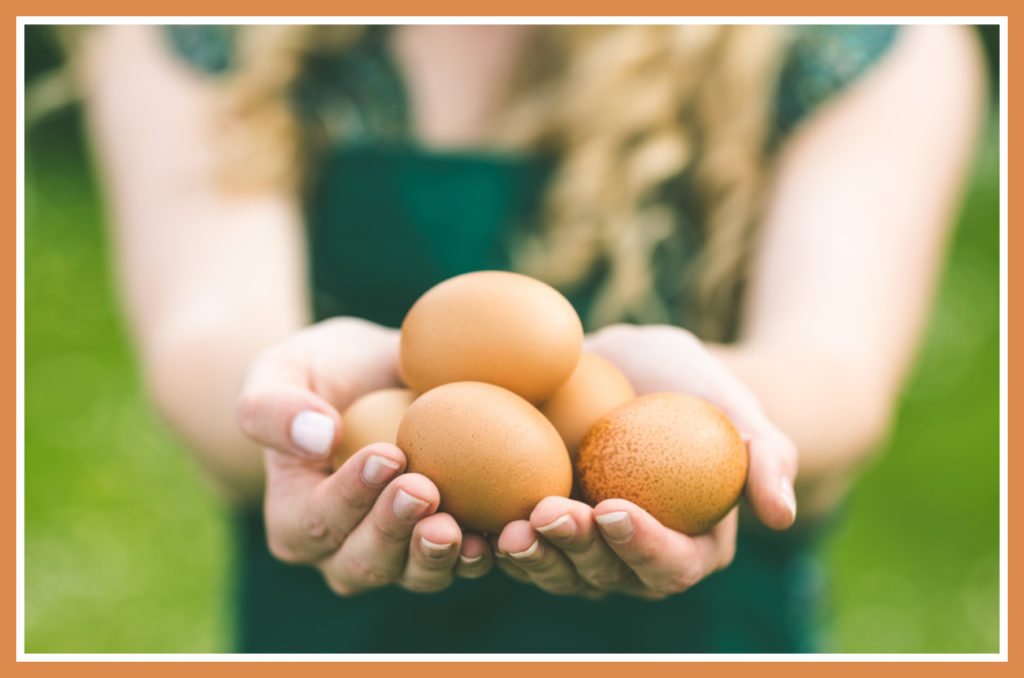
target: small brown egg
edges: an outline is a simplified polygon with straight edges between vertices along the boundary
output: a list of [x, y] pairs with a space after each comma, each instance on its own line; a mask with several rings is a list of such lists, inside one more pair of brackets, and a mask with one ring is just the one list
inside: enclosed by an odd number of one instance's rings
[[475, 382], [456, 382], [437, 387], [423, 394], [409, 407], [398, 429], [397, 444], [407, 456], [409, 471], [423, 474], [436, 484], [440, 493], [440, 510], [450, 513], [464, 529], [498, 534], [507, 523], [519, 519], [528, 519], [534, 507], [546, 496], [568, 496], [572, 482], [572, 469], [566, 448], [556, 430], [533, 405], [510, 391], [490, 384]]
[[558, 291], [539, 281], [516, 273], [497, 271], [482, 271], [457, 276], [430, 288], [409, 310], [401, 329], [400, 370], [404, 383], [421, 393], [442, 384], [459, 381], [487, 382], [505, 388], [534, 403], [542, 402], [569, 378], [581, 355], [583, 334], [581, 323], [571, 304]]
[[575, 459], [579, 447], [586, 433], [600, 417], [616, 407], [634, 398], [636, 394], [630, 382], [611, 362], [596, 354], [584, 353], [571, 376], [540, 408], [562, 437], [572, 458]]
[[417, 396], [412, 390], [403, 388], [388, 388], [369, 393], [355, 400], [342, 414], [342, 434], [341, 443], [331, 458], [332, 467], [337, 470], [348, 458], [367, 445], [377, 442], [395, 443], [398, 427], [407, 409]]
[[748, 452], [740, 435], [725, 414], [702, 399], [689, 395], [665, 393], [639, 397], [606, 414], [588, 432], [580, 449], [576, 467], [581, 491], [591, 505], [610, 498], [624, 498], [645, 509], [666, 526], [691, 535], [705, 532], [725, 516], [738, 500], [745, 482], [748, 465]]

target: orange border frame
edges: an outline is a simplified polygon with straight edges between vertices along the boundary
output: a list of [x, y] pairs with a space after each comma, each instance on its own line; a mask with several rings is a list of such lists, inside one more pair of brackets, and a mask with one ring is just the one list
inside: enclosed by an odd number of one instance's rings
[[[187, 663], [85, 662], [79, 663], [15, 662], [17, 646], [8, 668], [18, 675], [63, 676], [70, 670], [84, 676], [178, 676], [182, 671], [212, 675], [278, 676], [282, 671], [297, 671], [309, 675], [329, 675], [339, 671], [402, 675], [414, 672], [417, 678], [486, 674], [488, 678], [519, 677], [525, 670], [543, 675], [563, 674], [570, 668], [586, 672], [588, 678], [620, 675], [625, 667], [611, 662], [535, 663], [525, 666], [502, 662], [364, 663], [307, 662], [285, 666], [280, 662]], [[429, 6], [430, 15], [471, 16], [527, 15], [532, 16], [576, 16], [735, 15], [762, 16], [770, 9], [774, 16], [845, 16], [837, 6], [803, 0], [778, 0], [769, 7], [747, 0], [720, 0], [707, 9], [663, 0], [633, 0], [626, 5], [605, 0], [579, 1], [523, 0], [485, 4], [468, 0], [435, 0]], [[424, 15], [427, 8], [411, 0], [381, 0], [359, 7], [321, 0], [294, 0], [285, 6], [263, 0], [233, 0], [211, 4], [208, 0], [138, 3], [121, 0], [95, 0], [87, 8], [100, 24], [105, 16], [223, 15], [256, 16], [339, 16]], [[910, 672], [925, 672], [930, 676], [961, 676], [964, 672], [1007, 675], [1010, 663], [972, 662], [970, 666], [951, 662], [884, 662], [878, 663], [805, 661], [801, 662], [671, 663], [644, 663], [639, 669], [647, 676], [676, 676], [684, 672], [712, 672], [717, 676], [740, 676], [755, 672], [759, 678], [773, 676], [857, 676], [868, 670], [876, 675], [903, 675]], [[1007, 0], [979, 0], [969, 4], [938, 0], [865, 0], [842, 3], [851, 15], [912, 16], [961, 16], [1010, 17], [1013, 5]], [[13, 509], [2, 530], [5, 557], [3, 568], [9, 585], [3, 598], [9, 616], [3, 626], [10, 643], [16, 638], [16, 522]], [[81, 16], [83, 4], [64, 0], [30, 2], [12, 1], [14, 22], [18, 16]], [[1013, 535], [1014, 518], [1021, 519], [1020, 503], [1009, 503], [1008, 573], [1007, 578], [1008, 629], [1007, 656], [1018, 656], [1008, 612], [1020, 595], [1020, 588], [1010, 589], [1009, 580], [1016, 560]], [[5, 400], [9, 414], [4, 426], [11, 441], [18, 425], [15, 393], [9, 390]], [[2, 303], [9, 319], [16, 316], [16, 271]], [[9, 262], [17, 256], [15, 227], [3, 244]], [[16, 127], [17, 100], [1, 114], [9, 130]], [[15, 194], [9, 209], [14, 209], [17, 201], [16, 164], [4, 172]], [[16, 333], [7, 331], [4, 341], [8, 356], [16, 353]], [[16, 358], [2, 370], [10, 383], [15, 381]], [[1019, 256], [1008, 236], [1008, 270]], [[1021, 60], [1008, 48], [1007, 75]], [[4, 149], [15, 158], [15, 136], [8, 134]], [[1022, 482], [1009, 479], [1009, 496], [1022, 489]], [[1014, 317], [1012, 305], [1008, 306], [1008, 343]], [[1008, 140], [1007, 153], [1021, 144], [1019, 136]], [[1008, 415], [1011, 423], [1019, 410], [1008, 400]], [[14, 462], [10, 462], [8, 483], [16, 484]], [[8, 72], [15, 71], [15, 56], [8, 52]], [[1013, 109], [1009, 85], [1006, 94], [1008, 116]], [[1013, 194], [1012, 174], [1007, 177], [1009, 195]], [[1015, 285], [1008, 277], [1008, 293]], [[1003, 39], [1009, 39], [1008, 27]], [[1011, 365], [1007, 377], [1014, 373]]]

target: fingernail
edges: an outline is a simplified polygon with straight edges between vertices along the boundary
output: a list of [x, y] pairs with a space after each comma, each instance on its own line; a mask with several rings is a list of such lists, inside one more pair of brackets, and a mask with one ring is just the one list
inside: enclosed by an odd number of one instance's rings
[[459, 559], [463, 564], [467, 565], [471, 565], [481, 560], [482, 556], [471, 557], [461, 554], [460, 553]]
[[787, 478], [783, 476], [780, 480], [780, 492], [783, 500], [789, 510], [793, 520], [796, 518], [797, 510], [795, 496], [792, 482]]
[[330, 448], [334, 435], [334, 422], [330, 417], [318, 412], [307, 410], [296, 415], [292, 421], [290, 433], [293, 443], [308, 453], [319, 456], [325, 455]]
[[362, 478], [368, 485], [375, 486], [380, 486], [387, 482], [401, 466], [392, 460], [373, 454], [367, 458], [362, 471]]
[[624, 511], [619, 511], [596, 516], [595, 518], [605, 536], [616, 542], [624, 542], [629, 540], [634, 533], [634, 529], [628, 513]]
[[402, 490], [398, 490], [393, 503], [393, 510], [396, 516], [403, 520], [409, 520], [414, 518], [421, 514], [428, 505], [428, 502], [415, 498]]
[[440, 557], [448, 552], [452, 546], [452, 543], [442, 544], [432, 542], [421, 536], [421, 544], [425, 551], [431, 556], [436, 557]]
[[522, 551], [509, 553], [510, 556], [517, 559], [524, 559], [536, 555], [540, 548], [539, 541], [534, 540], [532, 544], [526, 549]]
[[576, 525], [569, 514], [565, 514], [552, 522], [536, 529], [545, 536], [551, 538], [568, 539], [576, 534]]

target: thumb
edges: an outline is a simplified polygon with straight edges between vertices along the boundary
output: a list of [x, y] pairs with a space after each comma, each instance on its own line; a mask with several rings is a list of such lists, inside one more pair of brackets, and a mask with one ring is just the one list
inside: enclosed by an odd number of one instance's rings
[[276, 364], [273, 357], [262, 357], [254, 365], [239, 397], [237, 412], [239, 425], [246, 436], [260, 445], [315, 461], [326, 461], [340, 441], [342, 420], [337, 410], [323, 398], [310, 389], [304, 376]]
[[780, 432], [748, 438], [749, 468], [745, 493], [749, 504], [760, 521], [772, 529], [781, 530], [790, 527], [795, 520], [797, 510], [793, 482], [796, 472], [796, 449], [792, 442]]

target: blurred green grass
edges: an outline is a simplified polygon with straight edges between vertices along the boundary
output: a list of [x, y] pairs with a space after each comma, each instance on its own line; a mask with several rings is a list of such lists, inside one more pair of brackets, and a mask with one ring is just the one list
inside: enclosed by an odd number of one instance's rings
[[[42, 120], [26, 137], [26, 328], [25, 500], [26, 504], [26, 652], [201, 652], [229, 650], [231, 565], [227, 511], [184, 449], [157, 420], [147, 404], [117, 307], [100, 204], [75, 110]], [[905, 393], [889, 444], [858, 486], [826, 548], [833, 586], [831, 649], [843, 652], [990, 652], [998, 650], [998, 177], [996, 131], [990, 125], [972, 179], [921, 358]]]

